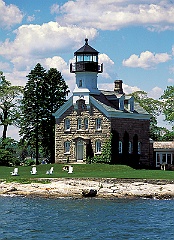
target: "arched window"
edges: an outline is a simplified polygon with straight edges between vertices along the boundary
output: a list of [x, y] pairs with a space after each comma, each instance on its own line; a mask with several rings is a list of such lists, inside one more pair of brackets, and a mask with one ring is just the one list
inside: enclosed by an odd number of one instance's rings
[[138, 142], [138, 154], [141, 154], [141, 149], [142, 145], [141, 142]]
[[129, 154], [133, 153], [132, 152], [132, 142], [129, 141]]
[[101, 153], [101, 141], [99, 140], [98, 139], [95, 143], [95, 152], [97, 153]]
[[82, 129], [82, 120], [83, 119], [79, 118], [77, 120], [77, 128], [78, 130]]
[[70, 130], [70, 119], [68, 118], [66, 118], [64, 124], [65, 131], [66, 130]]
[[122, 143], [123, 142], [119, 141], [119, 154], [122, 154]]
[[89, 128], [88, 124], [89, 126], [88, 118], [85, 118], [84, 121], [84, 126], [85, 130], [88, 130], [88, 126]]
[[70, 153], [70, 141], [66, 141], [65, 143], [64, 141], [64, 153]]

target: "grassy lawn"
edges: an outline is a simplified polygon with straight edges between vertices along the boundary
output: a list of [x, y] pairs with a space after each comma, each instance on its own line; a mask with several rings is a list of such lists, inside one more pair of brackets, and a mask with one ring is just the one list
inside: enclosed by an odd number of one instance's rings
[[[10, 172], [12, 172], [15, 167], [8, 167], [0, 166], [0, 178], [1, 180], [22, 182], [34, 181], [34, 179], [39, 178], [53, 178], [116, 178], [139, 179], [161, 179], [174, 180], [174, 171], [152, 170], [136, 170], [128, 166], [122, 165], [118, 165], [96, 164], [72, 164], [75, 171], [71, 174], [69, 174], [65, 171], [62, 171], [64, 164], [56, 164], [50, 165], [37, 165], [37, 175], [30, 175], [31, 167], [27, 166], [18, 166], [19, 172], [19, 176], [11, 176]], [[47, 175], [45, 172], [51, 168], [52, 165], [54, 167], [54, 171], [52, 175]]]

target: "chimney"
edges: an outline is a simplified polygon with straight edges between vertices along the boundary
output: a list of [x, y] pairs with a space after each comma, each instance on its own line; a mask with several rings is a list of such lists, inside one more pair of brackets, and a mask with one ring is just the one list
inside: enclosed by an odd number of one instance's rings
[[121, 80], [116, 80], [114, 81], [115, 85], [114, 91], [119, 94], [123, 94], [122, 83], [124, 82]]

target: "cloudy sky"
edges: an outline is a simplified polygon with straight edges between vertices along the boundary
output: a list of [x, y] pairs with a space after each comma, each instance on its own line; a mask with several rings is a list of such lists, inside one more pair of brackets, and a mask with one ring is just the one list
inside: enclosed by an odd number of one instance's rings
[[145, 90], [152, 98], [158, 98], [163, 92], [166, 87], [174, 84], [174, 0], [164, 0], [73, 0], [75, 1], [61, 0], [0, 0], [0, 69], [12, 84], [24, 86], [27, 80], [26, 76], [35, 66], [39, 61], [46, 70], [52, 67], [56, 68], [61, 72], [71, 91], [73, 90], [75, 83], [75, 78], [74, 74], [69, 73], [69, 63], [73, 61], [73, 53], [82, 46], [84, 45], [84, 40], [87, 36], [90, 45], [100, 52], [100, 63], [104, 63], [104, 72], [98, 76], [98, 85], [99, 89], [113, 89], [113, 82], [117, 79], [122, 79], [124, 83], [124, 92], [129, 93], [136, 90]]

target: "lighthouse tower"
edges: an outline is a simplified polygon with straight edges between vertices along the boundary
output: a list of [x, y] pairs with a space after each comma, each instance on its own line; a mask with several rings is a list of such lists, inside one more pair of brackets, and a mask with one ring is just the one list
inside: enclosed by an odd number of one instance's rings
[[75, 73], [76, 77], [76, 83], [75, 88], [73, 92], [73, 104], [76, 104], [77, 100], [81, 99], [85, 99], [85, 104], [89, 104], [89, 95], [92, 94], [100, 94], [100, 93], [97, 87], [97, 81], [98, 73], [102, 73], [103, 71], [103, 64], [99, 64], [98, 61], [98, 56], [99, 52], [95, 50], [95, 49], [88, 45], [88, 39], [85, 39], [85, 45], [78, 50], [74, 53], [75, 57], [75, 62], [74, 64], [70, 63], [70, 71], [71, 73]]

